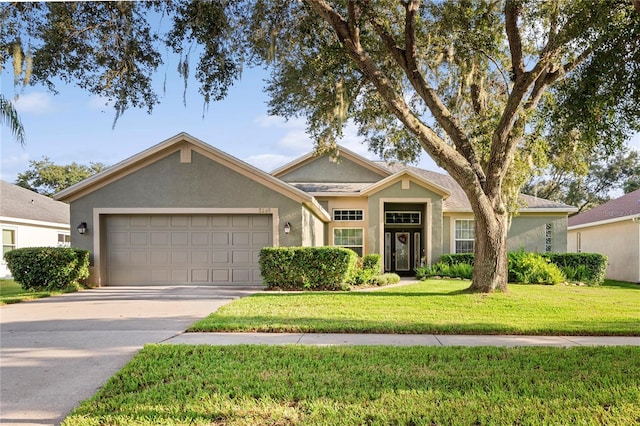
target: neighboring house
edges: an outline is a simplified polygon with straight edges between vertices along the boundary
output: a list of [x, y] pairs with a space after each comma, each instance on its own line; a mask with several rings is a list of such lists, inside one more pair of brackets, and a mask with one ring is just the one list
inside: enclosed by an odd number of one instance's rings
[[[70, 203], [73, 228], [85, 223], [88, 231], [83, 235], [73, 232], [72, 245], [92, 251], [92, 282], [98, 285], [159, 284], [260, 284], [261, 280], [257, 261], [260, 248], [267, 246], [314, 246], [331, 245], [348, 247], [360, 254], [381, 253], [385, 271], [409, 274], [421, 263], [433, 264], [444, 253], [473, 251], [474, 225], [470, 206], [462, 190], [449, 176], [416, 168], [370, 161], [341, 147], [339, 160], [309, 154], [269, 174], [239, 160], [185, 133], [181, 133], [57, 194], [55, 198]], [[523, 195], [528, 205], [514, 218], [509, 235], [509, 248], [537, 251], [566, 251], [567, 214], [575, 208]]]
[[568, 237], [568, 252], [591, 252], [600, 253], [608, 256], [609, 264], [607, 270], [606, 277], [610, 279], [631, 282], [640, 282], [640, 189], [569, 218]]
[[[2, 254], [15, 248], [49, 246], [70, 246], [69, 205], [15, 185], [0, 180], [0, 225], [2, 232]], [[0, 261], [0, 277], [9, 277], [10, 273], [3, 257]]]

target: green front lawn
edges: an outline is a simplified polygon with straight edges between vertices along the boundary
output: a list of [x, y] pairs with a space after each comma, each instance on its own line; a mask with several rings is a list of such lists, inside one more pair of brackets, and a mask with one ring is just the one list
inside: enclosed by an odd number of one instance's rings
[[48, 290], [38, 291], [24, 290], [21, 286], [11, 279], [4, 279], [0, 279], [0, 305], [10, 304], [47, 297], [68, 292], [77, 291], [77, 288], [71, 287], [63, 291], [59, 290], [55, 291], [46, 291]]
[[189, 331], [315, 332], [334, 333], [492, 334], [571, 335], [640, 335], [640, 285], [617, 283], [596, 287], [559, 285], [553, 286], [529, 285], [509, 285], [508, 293], [470, 294], [463, 291], [469, 286], [469, 282], [450, 280], [427, 280], [419, 283], [372, 292], [314, 292], [292, 293], [261, 293], [235, 301], [193, 325]]
[[640, 417], [640, 347], [562, 348], [527, 347], [515, 348], [377, 347], [233, 346], [180, 346], [152, 345], [146, 347], [90, 400], [83, 403], [65, 420], [64, 425], [218, 425], [315, 425], [475, 425], [548, 425], [600, 424], [623, 425], [638, 424]]

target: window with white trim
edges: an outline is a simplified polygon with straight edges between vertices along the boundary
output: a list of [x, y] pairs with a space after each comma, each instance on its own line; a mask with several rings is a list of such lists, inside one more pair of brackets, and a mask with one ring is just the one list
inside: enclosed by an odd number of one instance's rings
[[398, 224], [404, 224], [421, 225], [421, 212], [417, 211], [386, 211], [385, 214], [385, 224], [389, 225]]
[[362, 209], [333, 209], [333, 221], [362, 221], [364, 218], [364, 214]]
[[550, 253], [553, 249], [553, 224], [548, 222], [545, 226], [545, 251]]
[[474, 242], [475, 238], [474, 221], [473, 219], [459, 219], [455, 220], [454, 241], [454, 253], [474, 253]]
[[4, 262], [4, 254], [16, 248], [16, 229], [4, 228], [2, 230], [2, 252], [3, 258], [0, 260]]
[[333, 245], [348, 248], [356, 252], [359, 256], [363, 256], [364, 241], [363, 237], [364, 233], [362, 228], [333, 228]]
[[58, 233], [58, 239], [57, 246], [60, 247], [70, 247], [70, 234], [66, 233]]

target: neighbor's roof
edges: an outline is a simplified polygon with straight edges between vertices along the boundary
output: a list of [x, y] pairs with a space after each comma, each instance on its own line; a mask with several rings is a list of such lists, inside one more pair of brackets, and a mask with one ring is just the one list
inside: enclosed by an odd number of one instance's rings
[[610, 201], [592, 209], [569, 218], [568, 225], [571, 227], [590, 224], [595, 224], [601, 222], [614, 222], [640, 216], [640, 188], [619, 198]]
[[8, 183], [4, 181], [0, 181], [0, 216], [5, 217], [62, 224], [68, 225], [70, 221], [70, 214], [69, 205], [63, 202], [57, 201], [27, 189]]

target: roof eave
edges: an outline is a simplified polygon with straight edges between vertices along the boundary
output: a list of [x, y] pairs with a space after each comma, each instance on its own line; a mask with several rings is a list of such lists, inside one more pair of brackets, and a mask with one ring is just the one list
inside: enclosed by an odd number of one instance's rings
[[640, 214], [632, 214], [634, 215], [629, 215], [610, 219], [585, 223], [576, 225], [568, 226], [567, 230], [574, 230], [603, 225], [627, 221], [640, 222]]

